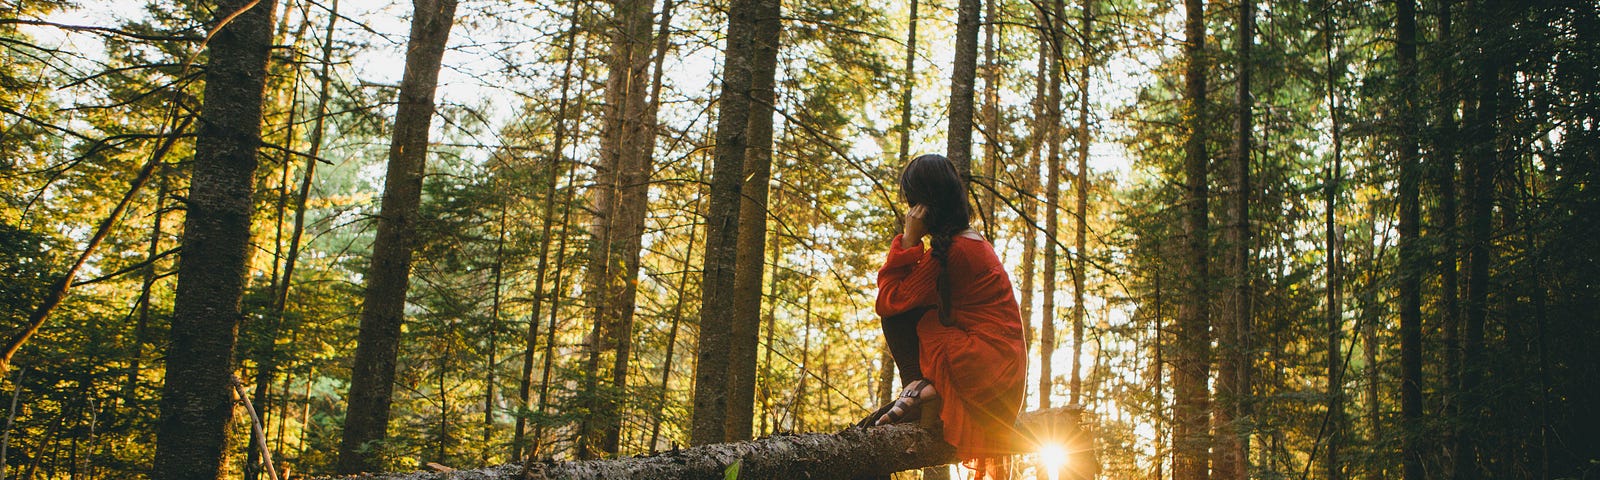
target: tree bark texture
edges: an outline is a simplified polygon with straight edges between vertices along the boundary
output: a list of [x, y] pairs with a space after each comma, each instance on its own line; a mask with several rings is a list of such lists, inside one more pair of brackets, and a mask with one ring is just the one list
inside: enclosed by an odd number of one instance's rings
[[971, 180], [971, 151], [975, 96], [976, 66], [981, 0], [959, 0], [957, 8], [957, 26], [952, 76], [946, 156], [950, 159], [964, 180]]
[[1042, 30], [1037, 31], [1040, 47], [1037, 60], [1034, 95], [1031, 101], [1032, 117], [1029, 134], [1029, 149], [1026, 167], [1019, 182], [1022, 186], [1023, 236], [1023, 256], [1020, 275], [1019, 307], [1024, 327], [1024, 343], [1031, 348], [1034, 339], [1033, 310], [1035, 295], [1035, 279], [1038, 262], [1038, 251], [1037, 196], [1039, 188], [1039, 177], [1040, 159], [1045, 136], [1044, 123], [1047, 94], [1049, 58], [1047, 34]]
[[740, 441], [750, 439], [754, 412], [757, 356], [767, 229], [768, 196], [771, 173], [777, 52], [781, 34], [781, 5], [776, 1], [761, 3], [762, 9], [754, 16], [755, 32], [752, 44], [750, 102], [746, 134], [747, 142], [743, 165], [743, 185], [739, 211], [739, 234], [737, 243], [734, 299], [728, 374], [728, 403], [724, 441]]
[[241, 317], [240, 304], [249, 264], [255, 169], [258, 165], [263, 97], [275, 1], [266, 0], [252, 6], [250, 0], [223, 1], [216, 10], [216, 24], [223, 24], [209, 45], [204, 97], [187, 205], [167, 360], [166, 382], [162, 391], [152, 478], [191, 480], [220, 478], [226, 472], [224, 460], [233, 408], [232, 362], [238, 327]]
[[1502, 153], [1499, 141], [1500, 94], [1504, 46], [1490, 43], [1507, 37], [1505, 21], [1510, 10], [1504, 2], [1486, 1], [1477, 3], [1475, 42], [1480, 42], [1473, 53], [1473, 92], [1476, 96], [1476, 104], [1467, 118], [1464, 164], [1467, 187], [1467, 246], [1468, 254], [1465, 314], [1462, 334], [1460, 398], [1458, 445], [1455, 454], [1455, 479], [1473, 479], [1485, 476], [1479, 464], [1475, 435], [1484, 417], [1481, 411], [1485, 396], [1479, 389], [1487, 366], [1484, 361], [1485, 330], [1489, 312], [1490, 266], [1493, 255], [1493, 220], [1495, 205], [1495, 180]]
[[1232, 149], [1231, 176], [1233, 191], [1228, 204], [1228, 228], [1223, 232], [1228, 274], [1227, 293], [1222, 297], [1221, 308], [1226, 317], [1215, 324], [1219, 352], [1216, 385], [1216, 403], [1213, 407], [1213, 478], [1221, 480], [1243, 480], [1249, 476], [1247, 409], [1251, 391], [1249, 343], [1252, 327], [1251, 282], [1251, 236], [1249, 205], [1254, 193], [1250, 176], [1253, 139], [1253, 117], [1250, 80], [1253, 66], [1251, 52], [1254, 41], [1254, 0], [1241, 0], [1238, 11], [1235, 51], [1238, 58], [1234, 104], [1236, 115]]
[[[1331, 12], [1324, 10], [1322, 39], [1324, 44], [1326, 81], [1325, 87], [1330, 117], [1333, 161], [1324, 183], [1325, 269], [1327, 287], [1325, 291], [1326, 324], [1326, 412], [1320, 442], [1326, 446], [1323, 462], [1326, 478], [1330, 480], [1342, 480], [1344, 470], [1341, 450], [1344, 444], [1345, 418], [1343, 393], [1345, 356], [1342, 352], [1343, 300], [1343, 259], [1342, 231], [1335, 222], [1342, 178], [1343, 138], [1343, 122], [1340, 89], [1341, 66], [1334, 52], [1336, 28]], [[1315, 457], [1316, 443], [1311, 457]]]
[[[530, 464], [526, 470], [523, 465], [508, 464], [480, 469], [445, 472], [422, 472], [358, 477], [393, 480], [606, 479], [724, 479], [731, 465], [738, 463], [738, 478], [862, 478], [954, 462], [954, 448], [943, 442], [940, 432], [911, 422], [863, 429], [852, 427], [838, 433], [781, 434], [749, 441], [706, 445], [654, 455], [606, 460]], [[1025, 413], [1016, 421], [1025, 436], [1038, 432], [1051, 432], [1051, 441], [1066, 443], [1069, 449], [1079, 449], [1088, 440], [1079, 427], [1080, 409], [1058, 408]]]
[[377, 470], [381, 443], [386, 437], [398, 349], [413, 252], [416, 246], [416, 231], [430, 127], [435, 107], [434, 98], [441, 63], [457, 4], [456, 0], [413, 0], [414, 11], [400, 91], [383, 195], [362, 309], [344, 432], [341, 439], [337, 470], [343, 474]]
[[908, 27], [900, 101], [900, 161], [899, 165], [906, 165], [912, 157], [909, 151], [910, 141], [912, 108], [911, 99], [915, 84], [915, 56], [917, 41], [918, 0], [910, 0]]
[[1048, 90], [1045, 108], [1046, 138], [1045, 226], [1042, 240], [1044, 249], [1041, 288], [1040, 358], [1039, 401], [1040, 408], [1050, 408], [1054, 377], [1052, 357], [1056, 346], [1055, 311], [1056, 276], [1058, 269], [1059, 198], [1061, 170], [1061, 119], [1063, 60], [1064, 27], [1060, 23], [1064, 15], [1064, 0], [1053, 0], [1046, 21], [1050, 52]]
[[[1432, 114], [1433, 125], [1428, 164], [1431, 182], [1438, 202], [1431, 216], [1435, 227], [1430, 234], [1439, 282], [1437, 300], [1443, 383], [1441, 404], [1445, 415], [1454, 418], [1459, 410], [1460, 362], [1460, 296], [1458, 263], [1460, 239], [1458, 229], [1457, 137], [1459, 133], [1456, 111], [1461, 103], [1456, 93], [1460, 85], [1456, 60], [1459, 44], [1452, 32], [1452, 0], [1435, 1], [1437, 20], [1435, 47], [1431, 50], [1434, 75], [1432, 89], [1437, 93]], [[1441, 429], [1439, 442], [1449, 457], [1456, 458], [1456, 427], [1446, 426]]]
[[779, 0], [734, 0], [729, 7], [729, 19], [715, 144], [707, 222], [707, 239], [702, 285], [702, 300], [693, 411], [690, 438], [692, 446], [722, 442], [725, 434], [725, 423], [728, 406], [728, 351], [733, 340], [731, 336], [737, 245], [739, 234], [738, 214], [743, 182], [743, 161], [748, 140], [748, 122], [751, 112], [751, 91], [754, 74], [754, 46], [758, 20], [765, 12], [777, 12]]
[[911, 122], [912, 108], [911, 100], [915, 84], [915, 56], [917, 41], [918, 0], [910, 0], [909, 10], [908, 31], [906, 46], [901, 97], [900, 142], [900, 166], [907, 165], [912, 157], [909, 151], [910, 145]]
[[998, 2], [990, 1], [985, 4], [985, 21], [983, 26], [984, 46], [984, 78], [985, 82], [983, 116], [984, 128], [984, 171], [982, 182], [986, 184], [981, 198], [980, 211], [984, 226], [985, 238], [995, 238], [995, 233], [999, 228], [995, 217], [999, 182], [998, 177], [1003, 165], [999, 157], [1002, 132], [999, 123], [999, 90], [1000, 66], [995, 54], [995, 37], [999, 28], [997, 6]]
[[[597, 217], [591, 243], [586, 289], [598, 335], [590, 341], [590, 391], [600, 371], [595, 363], [603, 351], [612, 351], [611, 388], [618, 392], [625, 391], [632, 343], [640, 247], [644, 228], [654, 137], [655, 111], [649, 106], [652, 17], [650, 0], [614, 0], [610, 35], [611, 53], [607, 58], [606, 108], [601, 141], [601, 165], [597, 172], [595, 207]], [[596, 403], [585, 423], [580, 456], [591, 459], [597, 453], [615, 454], [619, 448], [622, 405], [616, 404], [617, 395], [590, 395]]]
[[1185, 250], [1182, 256], [1186, 269], [1183, 281], [1183, 300], [1179, 302], [1174, 377], [1174, 455], [1173, 476], [1174, 480], [1202, 480], [1208, 478], [1209, 418], [1210, 329], [1208, 283], [1209, 190], [1207, 180], [1209, 168], [1204, 117], [1207, 67], [1204, 48], [1204, 0], [1185, 0], [1185, 55], [1187, 59], [1185, 94], [1185, 126], [1188, 136], [1185, 143], [1184, 184], [1186, 205], [1184, 211]]
[[1084, 303], [1085, 274], [1088, 207], [1088, 169], [1089, 147], [1092, 140], [1089, 122], [1089, 103], [1090, 95], [1089, 66], [1093, 59], [1091, 39], [1094, 0], [1083, 0], [1081, 4], [1080, 43], [1082, 55], [1078, 67], [1078, 126], [1076, 134], [1077, 171], [1074, 177], [1076, 205], [1072, 277], [1074, 291], [1071, 369], [1069, 379], [1069, 405], [1081, 405], [1082, 387], [1081, 362], [1086, 310]]
[[1426, 268], [1419, 249], [1420, 229], [1419, 187], [1421, 174], [1418, 159], [1418, 143], [1413, 131], [1418, 125], [1417, 89], [1415, 0], [1397, 0], [1396, 30], [1400, 88], [1395, 104], [1400, 108], [1396, 130], [1398, 135], [1399, 189], [1399, 256], [1400, 268], [1399, 299], [1400, 303], [1401, 397], [1402, 475], [1405, 480], [1419, 480], [1423, 477], [1421, 434], [1423, 428], [1421, 289], [1421, 276]]

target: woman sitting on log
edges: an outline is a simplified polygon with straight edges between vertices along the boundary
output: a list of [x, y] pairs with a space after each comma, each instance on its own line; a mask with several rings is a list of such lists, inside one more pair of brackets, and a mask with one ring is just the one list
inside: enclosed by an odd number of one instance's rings
[[[943, 423], [943, 436], [963, 461], [1019, 454], [1018, 441], [1013, 425], [1023, 401], [1026, 364], [1022, 320], [1008, 274], [988, 241], [969, 227], [971, 211], [964, 182], [948, 158], [929, 153], [915, 158], [904, 169], [899, 179], [903, 200], [909, 204], [901, 235], [894, 237], [886, 262], [879, 271], [876, 312], [882, 318], [885, 337], [906, 388], [895, 401], [867, 418], [862, 424], [875, 425], [911, 420], [930, 413]], [[930, 237], [926, 247], [921, 238]]]

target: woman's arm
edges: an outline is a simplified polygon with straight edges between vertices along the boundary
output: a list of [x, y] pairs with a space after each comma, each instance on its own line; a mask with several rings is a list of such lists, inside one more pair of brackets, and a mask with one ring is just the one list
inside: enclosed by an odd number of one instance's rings
[[940, 266], [924, 250], [920, 241], [908, 246], [903, 245], [905, 236], [896, 236], [892, 243], [886, 262], [879, 272], [878, 281], [879, 290], [876, 303], [876, 310], [879, 316], [888, 317], [921, 307], [937, 305], [936, 281]]

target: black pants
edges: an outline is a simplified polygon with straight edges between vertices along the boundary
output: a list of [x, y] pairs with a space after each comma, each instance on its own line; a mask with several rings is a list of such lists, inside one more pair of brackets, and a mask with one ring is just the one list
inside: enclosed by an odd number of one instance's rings
[[923, 379], [919, 358], [919, 340], [917, 332], [917, 323], [930, 308], [921, 308], [880, 319], [884, 336], [899, 373], [903, 387], [913, 381]]

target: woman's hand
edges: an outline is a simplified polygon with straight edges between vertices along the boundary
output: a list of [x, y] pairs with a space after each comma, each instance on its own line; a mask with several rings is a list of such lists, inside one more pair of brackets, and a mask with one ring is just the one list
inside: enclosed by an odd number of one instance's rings
[[926, 227], [924, 223], [924, 219], [927, 213], [927, 208], [923, 205], [914, 205], [907, 210], [904, 219], [903, 239], [907, 241], [913, 241], [920, 242], [922, 237], [927, 234]]

